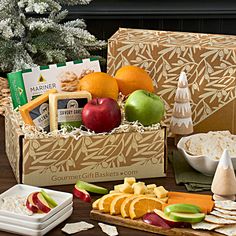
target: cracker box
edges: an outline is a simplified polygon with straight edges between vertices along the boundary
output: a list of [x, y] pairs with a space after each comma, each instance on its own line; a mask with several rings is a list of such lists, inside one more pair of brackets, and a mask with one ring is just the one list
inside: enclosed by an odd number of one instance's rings
[[19, 183], [41, 186], [73, 184], [79, 179], [91, 182], [121, 180], [126, 176], [134, 176], [137, 178], [145, 178], [162, 177], [166, 176], [167, 157], [166, 156], [166, 128], [164, 127], [157, 130], [143, 131], [145, 132], [133, 131], [101, 135], [95, 135], [83, 136], [77, 139], [74, 137], [56, 137], [52, 136], [47, 138], [39, 137], [26, 137], [23, 133], [18, 121], [10, 107], [6, 107], [5, 127], [6, 153], [16, 178]]
[[109, 40], [108, 47], [107, 72], [112, 75], [122, 66], [129, 64], [141, 67], [151, 74], [156, 89], [156, 93], [164, 99], [167, 110], [165, 124], [169, 125], [173, 107], [178, 78], [182, 70], [186, 72], [192, 99], [191, 103], [193, 124], [195, 132], [204, 132], [212, 130], [229, 130], [235, 134], [236, 132], [235, 120], [236, 98], [236, 36], [178, 32], [156, 31], [152, 30], [130, 29], [120, 28]]
[[87, 72], [97, 72], [101, 71], [99, 61], [97, 58], [88, 58], [90, 59], [77, 60], [59, 64], [55, 64], [46, 66], [39, 66], [29, 69], [21, 71], [13, 72], [8, 74], [8, 80], [11, 92], [11, 95], [14, 108], [21, 106], [32, 100], [40, 95], [44, 94], [47, 90], [55, 89], [59, 92], [72, 92], [77, 90], [78, 79]]

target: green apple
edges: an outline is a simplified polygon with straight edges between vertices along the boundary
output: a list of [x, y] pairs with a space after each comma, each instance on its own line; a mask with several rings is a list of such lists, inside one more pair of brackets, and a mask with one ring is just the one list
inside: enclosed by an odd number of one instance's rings
[[205, 214], [203, 213], [194, 213], [196, 214], [188, 213], [181, 213], [171, 212], [169, 216], [169, 218], [175, 221], [179, 222], [196, 223], [200, 222], [205, 218]]
[[54, 201], [55, 200], [51, 198], [53, 197], [51, 197], [43, 190], [41, 190], [41, 193], [45, 199], [52, 208], [56, 207], [58, 204]]
[[200, 213], [201, 211], [201, 209], [197, 206], [190, 204], [172, 204], [167, 206], [166, 206], [164, 210], [164, 212], [167, 216], [170, 215], [171, 212], [184, 213]]
[[138, 121], [145, 126], [147, 126], [158, 123], [161, 121], [164, 115], [165, 110], [164, 103], [158, 95], [157, 97], [157, 95], [144, 90], [136, 90], [129, 96], [125, 103], [125, 117], [127, 121]]
[[105, 188], [89, 183], [88, 183], [84, 181], [78, 180], [76, 184], [76, 186], [80, 189], [85, 190], [89, 192], [100, 194], [107, 194], [108, 192], [109, 191]]

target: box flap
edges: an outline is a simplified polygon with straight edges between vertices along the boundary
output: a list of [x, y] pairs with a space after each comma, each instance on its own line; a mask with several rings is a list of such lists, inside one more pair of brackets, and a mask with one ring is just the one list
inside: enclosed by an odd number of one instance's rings
[[180, 46], [200, 48], [207, 48], [222, 49], [226, 48], [231, 49], [236, 49], [236, 36], [234, 35], [207, 34], [201, 33], [180, 32], [174, 31], [162, 31], [142, 29], [123, 28], [119, 28], [119, 30], [108, 40], [114, 40], [122, 42], [123, 41], [134, 43], [134, 42], [139, 43], [148, 44], [153, 43], [166, 46], [173, 47]]

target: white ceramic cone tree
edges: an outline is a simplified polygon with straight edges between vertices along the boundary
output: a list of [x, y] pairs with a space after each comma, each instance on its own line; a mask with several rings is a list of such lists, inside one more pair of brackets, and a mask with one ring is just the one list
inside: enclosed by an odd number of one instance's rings
[[214, 193], [213, 198], [215, 200], [235, 200], [236, 188], [236, 179], [234, 170], [231, 158], [227, 150], [224, 150], [217, 167], [213, 180], [211, 187], [211, 191]]
[[170, 124], [170, 129], [173, 134], [180, 135], [184, 135], [191, 134], [193, 131], [192, 115], [190, 103], [191, 97], [188, 85], [187, 77], [185, 72], [181, 72], [180, 76], [179, 77], [178, 86], [176, 91], [175, 100], [174, 98], [175, 103], [174, 104], [172, 116]]

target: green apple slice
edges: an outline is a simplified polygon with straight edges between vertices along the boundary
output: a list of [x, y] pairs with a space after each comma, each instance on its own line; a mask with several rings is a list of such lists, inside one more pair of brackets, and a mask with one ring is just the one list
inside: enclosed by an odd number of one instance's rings
[[58, 205], [47, 193], [43, 190], [41, 190], [41, 193], [49, 205], [53, 208], [57, 206]]
[[201, 211], [200, 207], [190, 204], [171, 204], [173, 205], [169, 205], [165, 207], [164, 212], [168, 217], [171, 212], [182, 213], [200, 213]]
[[79, 180], [78, 182], [77, 180], [76, 186], [80, 188], [81, 189], [85, 190], [89, 192], [100, 194], [107, 194], [108, 192], [109, 191], [105, 188], [92, 184]]
[[203, 213], [193, 213], [195, 214], [187, 213], [181, 213], [171, 212], [169, 216], [169, 218], [178, 222], [196, 223], [200, 222], [205, 218], [205, 214]]

